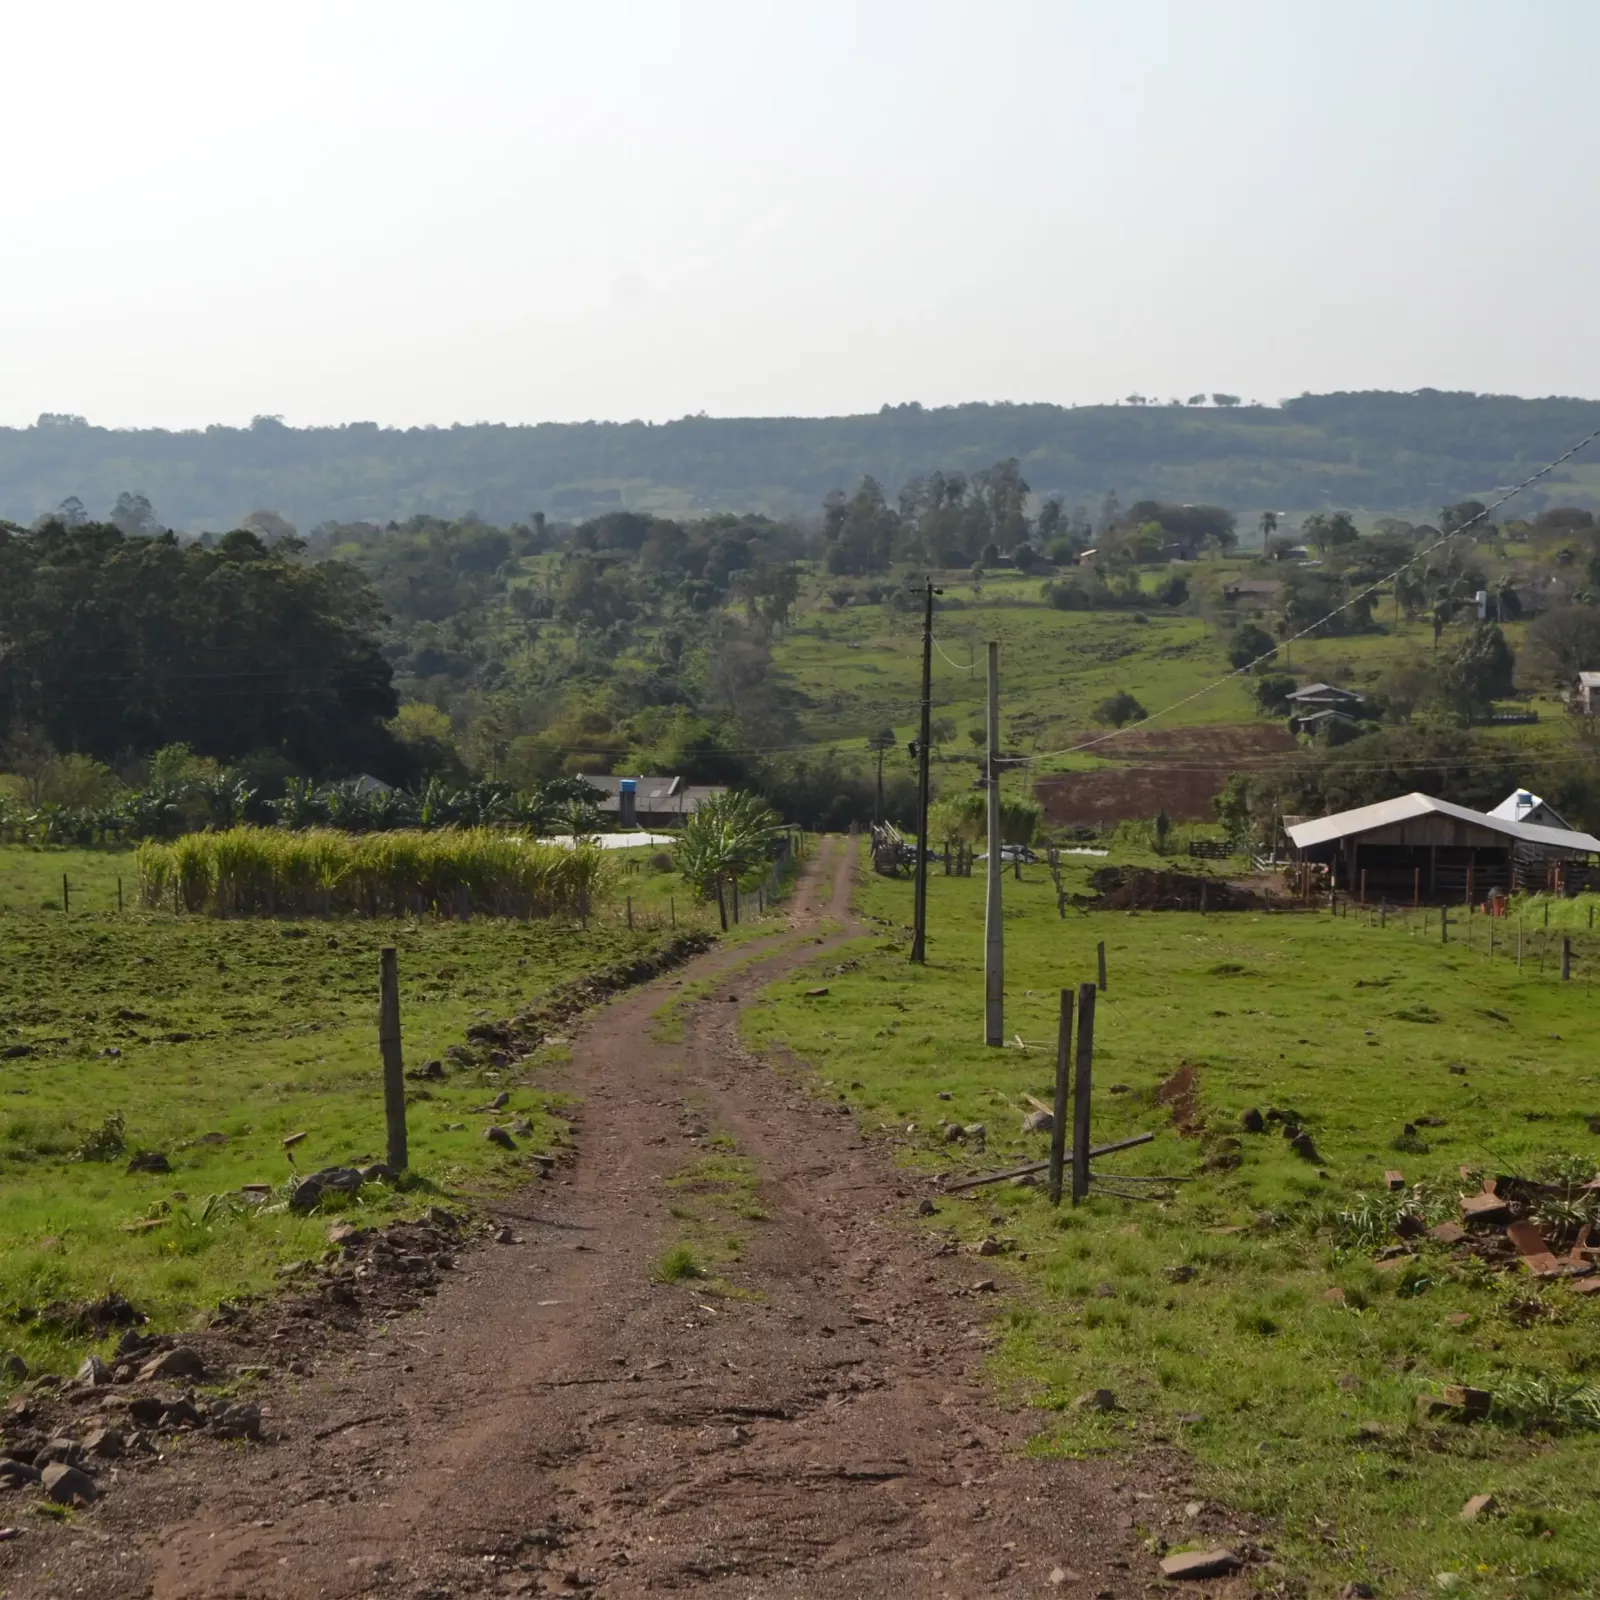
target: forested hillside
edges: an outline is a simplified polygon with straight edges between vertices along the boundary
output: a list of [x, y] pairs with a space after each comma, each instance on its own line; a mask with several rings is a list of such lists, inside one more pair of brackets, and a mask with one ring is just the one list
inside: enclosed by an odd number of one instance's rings
[[[1424, 392], [1306, 395], [1279, 406], [1240, 405], [1228, 394], [1160, 404], [1135, 395], [1117, 406], [987, 405], [886, 407], [877, 414], [826, 418], [687, 418], [659, 425], [638, 422], [388, 429], [369, 423], [299, 429], [262, 417], [247, 427], [184, 432], [105, 430], [72, 416], [48, 415], [26, 429], [0, 429], [0, 515], [26, 524], [75, 495], [91, 517], [105, 517], [121, 492], [144, 496], [161, 525], [188, 532], [230, 530], [250, 511], [269, 508], [303, 529], [324, 521], [386, 521], [423, 514], [510, 523], [538, 513], [573, 521], [623, 507], [680, 516], [723, 510], [814, 516], [825, 494], [869, 476], [895, 485], [936, 470], [969, 472], [1015, 456], [1036, 494], [1093, 504], [1112, 488], [1124, 498], [1217, 502], [1240, 511], [1346, 509], [1414, 514], [1490, 490], [1553, 457], [1600, 422], [1600, 402]], [[1600, 506], [1600, 468], [1579, 461], [1539, 491], [1560, 503]]]

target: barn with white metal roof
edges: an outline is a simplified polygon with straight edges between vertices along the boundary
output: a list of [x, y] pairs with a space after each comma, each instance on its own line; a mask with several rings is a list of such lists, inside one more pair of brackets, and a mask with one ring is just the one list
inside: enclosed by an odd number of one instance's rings
[[1600, 853], [1600, 839], [1573, 829], [1537, 825], [1479, 812], [1417, 792], [1394, 799], [1291, 825], [1286, 830], [1297, 860], [1326, 867], [1334, 885], [1373, 899], [1447, 901], [1482, 898], [1490, 893], [1555, 889], [1573, 893], [1587, 882], [1589, 859]]

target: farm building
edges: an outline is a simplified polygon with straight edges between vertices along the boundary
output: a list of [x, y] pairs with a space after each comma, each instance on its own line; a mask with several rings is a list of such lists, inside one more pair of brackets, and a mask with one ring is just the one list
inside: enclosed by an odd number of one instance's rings
[[700, 786], [687, 784], [681, 776], [640, 776], [633, 778], [617, 775], [598, 775], [582, 774], [579, 779], [600, 792], [601, 797], [595, 804], [602, 817], [615, 820], [622, 829], [668, 827], [681, 824], [703, 801], [727, 792], [725, 786]]
[[1395, 799], [1292, 825], [1286, 829], [1295, 859], [1327, 868], [1334, 885], [1376, 900], [1450, 902], [1484, 898], [1492, 892], [1559, 890], [1573, 893], [1587, 883], [1590, 858], [1600, 853], [1600, 840], [1576, 830], [1535, 824], [1482, 813], [1417, 792]]
[[1318, 682], [1300, 687], [1286, 697], [1293, 713], [1303, 715], [1328, 710], [1336, 710], [1351, 715], [1359, 715], [1364, 706], [1363, 697], [1358, 693], [1330, 684]]
[[1600, 712], [1600, 671], [1580, 671], [1573, 686], [1570, 702], [1572, 708], [1584, 715], [1594, 715]]
[[1492, 817], [1502, 818], [1516, 822], [1530, 823], [1549, 828], [1570, 829], [1571, 825], [1542, 798], [1525, 789], [1518, 789], [1488, 813]]

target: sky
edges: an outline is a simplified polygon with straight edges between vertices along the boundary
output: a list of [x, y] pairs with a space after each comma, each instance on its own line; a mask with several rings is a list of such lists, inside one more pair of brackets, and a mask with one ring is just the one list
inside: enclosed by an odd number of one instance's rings
[[0, 183], [7, 224], [0, 257], [0, 425], [66, 411], [103, 425], [191, 427], [273, 413], [296, 425], [364, 420], [393, 424], [851, 413], [900, 402], [1041, 401], [1076, 404], [1221, 391], [1270, 402], [1309, 390], [1433, 387], [1541, 395], [1600, 393], [1600, 324], [1589, 301], [1600, 245], [1592, 64], [1600, 55], [1600, 8], [1590, 0], [870, 0], [274, 0], [273, 5], [57, 0], [0, 14], [0, 57], [8, 62]]

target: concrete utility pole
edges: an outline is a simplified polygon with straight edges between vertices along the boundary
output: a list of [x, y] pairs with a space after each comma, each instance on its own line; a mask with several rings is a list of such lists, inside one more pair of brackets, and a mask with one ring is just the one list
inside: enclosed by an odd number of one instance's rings
[[1003, 930], [1001, 888], [1004, 867], [1001, 862], [998, 643], [990, 642], [987, 648], [987, 824], [988, 846], [985, 935], [985, 1044], [997, 1047], [1004, 1045], [1003, 1002]]
[[913, 936], [910, 961], [925, 964], [928, 818], [930, 791], [931, 682], [933, 601], [937, 591], [930, 579], [926, 584], [923, 642], [920, 725], [917, 747], [919, 776], [916, 860], [914, 871], [914, 901]]

